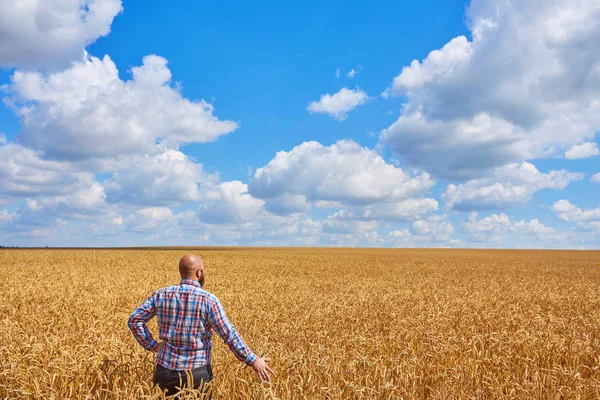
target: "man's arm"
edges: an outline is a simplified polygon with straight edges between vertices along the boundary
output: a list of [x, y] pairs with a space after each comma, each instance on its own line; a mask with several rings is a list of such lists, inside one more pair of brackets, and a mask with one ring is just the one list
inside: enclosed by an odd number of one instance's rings
[[233, 325], [229, 320], [219, 300], [215, 296], [210, 304], [210, 322], [213, 328], [224, 341], [237, 358], [248, 365], [250, 365], [258, 358], [249, 348], [239, 334], [238, 334]]
[[258, 357], [251, 351], [243, 340], [236, 331], [233, 325], [228, 319], [222, 306], [216, 297], [211, 302], [210, 322], [214, 329], [229, 347], [239, 360], [249, 365], [260, 378], [265, 381], [270, 381], [270, 375], [275, 373], [267, 364], [270, 360], [270, 358]]
[[161, 345], [153, 338], [151, 333], [147, 327], [146, 324], [149, 320], [155, 316], [155, 310], [153, 296], [152, 294], [148, 299], [143, 302], [139, 307], [135, 309], [128, 320], [128, 326], [138, 343], [147, 350], [155, 352], [159, 350]]

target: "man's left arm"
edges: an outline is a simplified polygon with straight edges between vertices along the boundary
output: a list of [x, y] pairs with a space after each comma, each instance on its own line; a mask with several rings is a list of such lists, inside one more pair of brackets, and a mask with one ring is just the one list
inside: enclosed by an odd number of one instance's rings
[[224, 341], [238, 359], [248, 365], [251, 365], [257, 358], [237, 332], [225, 313], [223, 307], [218, 299], [214, 298], [211, 303], [210, 318], [210, 322], [213, 328]]
[[148, 299], [143, 302], [131, 315], [128, 320], [128, 326], [138, 343], [147, 350], [150, 351], [157, 352], [160, 348], [161, 344], [156, 341], [147, 327], [146, 324], [150, 319], [154, 317], [156, 313], [154, 303], [154, 295], [151, 295]]

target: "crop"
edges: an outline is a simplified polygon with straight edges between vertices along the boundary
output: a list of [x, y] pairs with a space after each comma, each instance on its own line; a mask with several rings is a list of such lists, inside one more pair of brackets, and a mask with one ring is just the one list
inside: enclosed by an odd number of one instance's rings
[[[188, 251], [201, 255], [206, 265], [206, 289], [218, 295], [233, 323], [256, 354], [270, 356], [276, 374], [271, 383], [263, 383], [231, 354], [216, 334], [213, 339], [214, 399], [391, 399], [600, 398], [600, 252], [442, 250], [292, 249], [176, 249], [98, 250], [0, 250], [0, 399], [121, 399], [160, 398], [161, 394], [152, 388], [153, 355], [136, 344], [125, 323], [132, 310], [157, 288], [179, 282], [177, 262]], [[150, 329], [156, 332], [154, 320]]]

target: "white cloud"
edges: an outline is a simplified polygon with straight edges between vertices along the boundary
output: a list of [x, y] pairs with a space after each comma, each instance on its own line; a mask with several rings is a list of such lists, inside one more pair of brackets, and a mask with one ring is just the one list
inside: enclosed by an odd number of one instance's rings
[[461, 36], [454, 39], [441, 49], [433, 51], [421, 62], [415, 61], [397, 76], [386, 93], [409, 97], [399, 119], [381, 133], [381, 140], [412, 164], [424, 168], [435, 175], [455, 179], [470, 179], [485, 176], [489, 170], [511, 163], [544, 157], [561, 156], [575, 145], [593, 140], [600, 128], [600, 26], [597, 22], [600, 6], [597, 1], [551, 1], [537, 0], [516, 2], [488, 0], [473, 0], [468, 12], [472, 41]]
[[515, 233], [524, 238], [529, 238], [533, 237], [537, 239], [552, 240], [563, 239], [562, 235], [556, 233], [555, 229], [543, 224], [537, 219], [514, 221], [509, 218], [506, 214], [494, 214], [478, 219], [478, 215], [475, 211], [469, 214], [467, 221], [462, 222], [461, 230], [469, 234], [474, 241], [487, 242], [502, 241], [508, 233]]
[[283, 216], [292, 214], [306, 212], [311, 208], [305, 196], [298, 194], [283, 193], [281, 196], [270, 199], [265, 203], [265, 208], [272, 213]]
[[569, 150], [565, 152], [565, 158], [573, 160], [574, 159], [580, 159], [592, 157], [600, 154], [600, 150], [595, 142], [589, 142], [579, 145], [575, 145]]
[[385, 238], [380, 236], [376, 231], [366, 231], [362, 232], [349, 234], [345, 233], [329, 233], [325, 234], [320, 238], [318, 243], [320, 246], [335, 247], [383, 247], [385, 244]]
[[571, 203], [567, 200], [559, 200], [553, 205], [551, 209], [556, 213], [558, 218], [565, 221], [572, 222], [585, 222], [600, 221], [600, 207], [593, 209], [588, 210], [584, 210]]
[[529, 221], [522, 220], [520, 221], [511, 221], [509, 217], [505, 214], [493, 214], [477, 220], [478, 213], [474, 212], [469, 214], [468, 219], [462, 223], [462, 228], [465, 232], [473, 234], [480, 233], [493, 233], [495, 234], [508, 231], [521, 233], [542, 234], [550, 234], [555, 232], [555, 229], [542, 224], [538, 219], [533, 219]]
[[435, 241], [437, 242], [450, 240], [452, 235], [454, 231], [452, 224], [446, 221], [438, 222], [431, 222], [422, 220], [418, 220], [413, 222], [411, 228], [411, 233], [416, 236], [427, 237], [429, 241]]
[[79, 210], [88, 212], [94, 214], [102, 211], [102, 209], [105, 205], [105, 200], [106, 196], [104, 192], [104, 188], [98, 183], [94, 183], [89, 187], [75, 192], [67, 196], [57, 196], [41, 199], [41, 204], [46, 207], [50, 205], [57, 207], [65, 206], [72, 210]]
[[239, 181], [222, 182], [205, 195], [198, 212], [198, 216], [202, 222], [212, 224], [239, 223], [253, 221], [263, 209], [264, 201], [252, 197], [248, 192], [248, 186]]
[[528, 234], [533, 234], [542, 235], [551, 234], [555, 232], [554, 228], [547, 226], [543, 224], [537, 219], [533, 219], [527, 222], [523, 220], [517, 222], [513, 224], [512, 230], [516, 232]]
[[384, 221], [413, 221], [421, 218], [426, 214], [438, 210], [438, 204], [436, 200], [427, 198], [421, 199], [408, 199], [400, 202], [392, 203], [382, 203], [360, 207], [355, 207], [349, 210], [345, 209], [341, 210], [336, 214], [336, 218], [341, 220]]
[[[231, 207], [220, 209], [215, 203], [214, 199], [201, 202], [199, 212], [194, 213], [186, 212], [175, 215], [179, 226], [185, 231], [184, 237], [193, 237], [198, 234], [207, 234], [211, 238], [204, 244], [227, 245], [293, 245], [312, 246], [319, 245], [318, 241], [322, 236], [322, 223], [300, 215], [285, 217], [274, 215], [267, 212], [260, 206], [260, 202], [252, 204], [256, 200], [244, 193], [245, 185], [239, 182], [224, 182], [228, 187], [221, 190], [230, 194], [226, 201], [234, 204], [235, 212], [231, 212]], [[217, 193], [209, 196], [213, 198], [223, 198], [228, 197], [222, 193]], [[210, 216], [211, 211], [218, 214], [214, 217]]]
[[332, 95], [328, 94], [322, 95], [319, 101], [313, 101], [308, 105], [307, 110], [311, 113], [324, 113], [328, 114], [337, 120], [341, 121], [347, 119], [347, 113], [356, 107], [366, 103], [368, 97], [366, 93], [360, 89], [352, 90], [344, 87], [338, 92]]
[[411, 239], [412, 235], [408, 229], [404, 229], [400, 230], [396, 230], [389, 232], [388, 237], [393, 240], [397, 242], [402, 242], [402, 241], [406, 242]]
[[377, 221], [358, 221], [346, 220], [337, 213], [335, 213], [322, 222], [322, 228], [324, 233], [339, 234], [354, 234], [375, 231], [378, 225]]
[[101, 185], [96, 182], [87, 187], [67, 195], [60, 195], [43, 197], [39, 197], [35, 201], [36, 207], [36, 211], [45, 218], [59, 218], [69, 220], [91, 220], [99, 218], [116, 218], [116, 212], [105, 202], [106, 196], [104, 189]]
[[11, 84], [4, 88], [13, 95], [7, 101], [12, 105], [21, 119], [22, 131], [19, 136], [20, 142], [38, 150], [44, 151], [47, 157], [64, 159], [113, 158], [127, 154], [150, 154], [157, 151], [156, 143], [161, 142], [163, 147], [176, 147], [181, 144], [196, 142], [209, 142], [236, 129], [237, 123], [230, 121], [220, 121], [213, 113], [213, 106], [203, 101], [191, 101], [181, 96], [178, 90], [169, 84], [171, 75], [164, 58], [152, 55], [144, 57], [142, 66], [132, 68], [133, 79], [126, 81], [120, 80], [115, 63], [107, 56], [102, 59], [90, 57], [72, 64], [70, 68], [47, 76], [39, 73], [15, 71], [11, 79]]
[[316, 142], [305, 142], [288, 152], [282, 151], [264, 167], [258, 169], [249, 184], [250, 194], [256, 198], [266, 200], [268, 210], [273, 208], [272, 202], [278, 205], [285, 199], [293, 199], [294, 210], [302, 211], [307, 208], [306, 203], [320, 202], [338, 202], [344, 205], [366, 205], [378, 202], [394, 203], [421, 195], [430, 189], [434, 184], [427, 173], [412, 175], [386, 162], [379, 154], [352, 141], [340, 141], [330, 146], [324, 146]]
[[108, 34], [113, 20], [122, 10], [121, 0], [0, 0], [0, 30], [0, 64], [6, 67], [13, 66], [26, 67], [65, 66], [70, 62], [80, 58], [85, 47], [99, 38]]
[[440, 50], [435, 50], [430, 53], [426, 59], [421, 63], [414, 59], [410, 66], [403, 68], [401, 74], [394, 78], [392, 86], [393, 93], [397, 95], [406, 95], [416, 90], [422, 89], [424, 85], [430, 83], [440, 83], [451, 77], [455, 69], [472, 57], [474, 51], [472, 44], [464, 36], [460, 36], [453, 39]]
[[363, 67], [360, 65], [359, 64], [356, 68], [352, 68], [346, 75], [346, 77], [351, 79], [355, 77], [360, 71]]
[[511, 223], [509, 217], [505, 214], [494, 214], [477, 220], [478, 212], [471, 212], [467, 220], [462, 223], [462, 228], [465, 232], [473, 234], [474, 233], [484, 233], [504, 231], [510, 227]]
[[335, 73], [336, 78], [339, 78], [341, 73], [340, 69], [338, 68], [336, 68]]
[[173, 229], [176, 222], [176, 218], [168, 207], [150, 207], [146, 208], [141, 208], [136, 211], [125, 219], [124, 222], [129, 231], [146, 232], [159, 232], [165, 229]]
[[93, 174], [85, 172], [79, 172], [69, 163], [45, 160], [35, 151], [14, 143], [0, 144], [0, 182], [0, 201], [12, 198], [71, 194], [76, 191], [90, 187], [95, 182]]
[[600, 183], [600, 173], [596, 173], [596, 174], [592, 176], [591, 181], [595, 183]]
[[155, 155], [133, 156], [120, 162], [118, 171], [114, 172], [111, 180], [105, 184], [108, 202], [115, 203], [126, 203], [138, 205], [169, 205], [196, 201], [200, 199], [199, 189], [201, 184], [210, 185], [216, 182], [216, 177], [208, 175], [203, 171], [202, 165], [193, 162], [188, 156], [177, 150], [165, 150]]
[[[33, 229], [42, 232], [44, 236], [56, 234], [56, 230], [65, 225], [70, 221], [80, 222], [85, 221], [103, 221], [112, 220], [118, 216], [115, 210], [105, 202], [105, 196], [102, 186], [97, 183], [93, 183], [89, 186], [63, 194], [53, 195], [39, 195], [34, 198], [28, 198], [21, 202], [17, 210], [11, 214], [2, 230], [6, 232], [16, 232], [20, 234], [25, 234]], [[69, 242], [64, 242], [60, 245], [67, 245]], [[88, 233], [80, 232], [82, 236]]]
[[16, 214], [12, 213], [10, 213], [6, 210], [2, 210], [1, 212], [0, 210], [0, 223], [5, 223], [10, 221], [14, 218]]
[[583, 179], [583, 174], [571, 173], [564, 170], [556, 171], [552, 170], [545, 174], [540, 172], [533, 164], [525, 163], [511, 164], [495, 169], [490, 178], [474, 180], [458, 185], [450, 184], [442, 196], [447, 208], [459, 210], [486, 209], [501, 209], [514, 205], [527, 203], [535, 193], [543, 189], [563, 190], [571, 181]]

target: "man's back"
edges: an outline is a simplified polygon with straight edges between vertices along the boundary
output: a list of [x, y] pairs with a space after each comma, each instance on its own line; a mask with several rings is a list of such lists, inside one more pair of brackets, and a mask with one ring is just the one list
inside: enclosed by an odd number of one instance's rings
[[155, 292], [133, 312], [129, 320], [128, 325], [139, 343], [148, 350], [154, 351], [160, 344], [151, 338], [144, 324], [156, 314], [158, 320], [159, 336], [164, 342], [157, 354], [157, 364], [172, 370], [185, 370], [210, 365], [212, 345], [212, 330], [216, 331], [239, 359], [249, 365], [257, 358], [253, 354], [228, 319], [222, 306], [216, 296], [204, 290], [198, 282], [190, 279], [182, 279], [180, 284], [160, 289]]
[[[258, 357], [250, 350], [227, 317], [223, 308], [217, 297], [202, 288], [205, 279], [204, 265], [199, 256], [187, 255], [180, 260], [179, 269], [181, 280], [179, 284], [159, 289], [150, 296], [133, 312], [128, 321], [128, 326], [139, 344], [149, 351], [157, 352], [156, 367], [153, 382], [170, 395], [176, 393], [179, 387], [187, 381], [187, 371], [192, 371], [192, 385], [197, 388], [203, 383], [212, 381], [211, 357], [212, 343], [212, 330], [216, 331], [239, 360], [251, 366], [254, 371], [261, 379], [268, 381], [274, 372], [267, 364], [268, 358]], [[146, 324], [155, 315], [158, 320], [160, 343], [154, 339]]]

